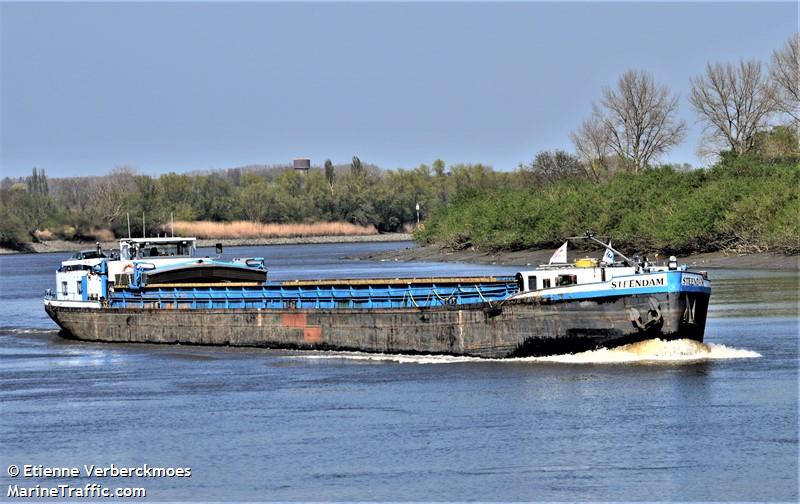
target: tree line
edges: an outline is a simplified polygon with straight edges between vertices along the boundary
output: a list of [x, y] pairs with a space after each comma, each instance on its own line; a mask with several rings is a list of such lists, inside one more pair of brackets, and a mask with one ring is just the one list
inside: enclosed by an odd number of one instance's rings
[[517, 174], [497, 172], [483, 164], [455, 164], [448, 166], [441, 159], [412, 169], [385, 170], [354, 157], [349, 164], [335, 164], [330, 160], [305, 172], [286, 166], [253, 166], [203, 173], [184, 174], [168, 173], [155, 177], [139, 174], [131, 167], [118, 167], [105, 176], [58, 178], [48, 178], [42, 170], [34, 169], [30, 176], [0, 181], [0, 241], [4, 246], [20, 247], [25, 243], [50, 238], [95, 240], [127, 236], [129, 216], [131, 233], [138, 236], [142, 234], [143, 218], [148, 236], [163, 233], [171, 220], [249, 221], [268, 223], [333, 222], [340, 221], [367, 226], [371, 225], [381, 232], [407, 231], [417, 224], [416, 204], [420, 204], [421, 216], [425, 218], [458, 197], [502, 186], [512, 187]]
[[726, 155], [710, 169], [686, 171], [674, 166], [664, 165], [647, 169], [641, 173], [617, 172], [599, 185], [586, 177], [562, 178], [544, 185], [493, 190], [454, 202], [431, 216], [415, 234], [416, 240], [453, 249], [473, 249], [490, 251], [553, 248], [561, 244], [565, 237], [581, 235], [588, 229], [619, 247], [651, 256], [656, 253], [682, 255], [695, 252], [730, 251], [738, 253], [775, 252], [789, 254], [800, 254], [800, 166], [798, 159], [768, 158], [757, 150], [744, 155]]

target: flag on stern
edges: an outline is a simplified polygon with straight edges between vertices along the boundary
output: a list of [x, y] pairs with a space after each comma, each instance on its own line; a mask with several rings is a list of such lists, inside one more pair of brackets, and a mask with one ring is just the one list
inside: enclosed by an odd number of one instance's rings
[[613, 265], [615, 261], [615, 256], [611, 249], [610, 250], [611, 245], [611, 241], [609, 243], [602, 258], [601, 262], [606, 264]]
[[567, 262], [567, 243], [569, 242], [565, 242], [551, 257], [548, 264], [555, 264], [553, 263], [562, 264]]

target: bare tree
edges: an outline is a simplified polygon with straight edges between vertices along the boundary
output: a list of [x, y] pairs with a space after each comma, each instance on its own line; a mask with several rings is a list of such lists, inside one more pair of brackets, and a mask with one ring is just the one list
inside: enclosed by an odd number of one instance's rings
[[53, 179], [52, 190], [55, 199], [70, 208], [76, 210], [79, 214], [83, 214], [87, 209], [90, 202], [91, 192], [91, 188], [96, 177], [70, 177], [61, 179]]
[[114, 168], [108, 175], [95, 179], [87, 189], [90, 195], [89, 207], [98, 220], [100, 220], [112, 227], [116, 220], [123, 216], [126, 202], [126, 195], [134, 191], [134, 182], [135, 170], [128, 166], [120, 166]]
[[585, 120], [578, 129], [569, 135], [575, 147], [577, 155], [582, 161], [587, 170], [587, 174], [597, 183], [608, 173], [608, 158], [610, 151], [608, 144], [608, 136], [606, 132], [601, 119], [593, 114], [589, 119]]
[[800, 126], [800, 33], [795, 33], [782, 48], [774, 51], [772, 57], [769, 71], [774, 89], [773, 96], [776, 108], [790, 116], [794, 122], [796, 127]]
[[734, 153], [741, 154], [749, 151], [754, 147], [756, 133], [764, 127], [769, 116], [775, 111], [772, 86], [763, 73], [760, 62], [756, 60], [740, 62], [737, 67], [731, 64], [708, 64], [705, 74], [692, 79], [690, 102], [706, 126], [704, 144], [700, 149], [709, 153], [716, 148], [729, 147]]
[[543, 151], [537, 154], [531, 163], [524, 165], [519, 165], [531, 185], [537, 185], [548, 184], [564, 178], [576, 178], [585, 177], [587, 173], [578, 157], [562, 150], [557, 150], [553, 151]]
[[685, 122], [677, 119], [678, 97], [670, 94], [666, 87], [656, 85], [653, 78], [648, 72], [629, 70], [620, 76], [616, 89], [606, 88], [599, 106], [595, 104], [594, 114], [606, 133], [608, 147], [635, 172], [641, 171], [660, 155], [682, 142], [686, 128]]

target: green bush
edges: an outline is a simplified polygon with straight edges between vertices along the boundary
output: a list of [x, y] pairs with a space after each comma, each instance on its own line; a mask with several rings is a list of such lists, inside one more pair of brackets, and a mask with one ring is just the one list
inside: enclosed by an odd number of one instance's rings
[[745, 252], [770, 251], [796, 253], [800, 251], [800, 165], [795, 162], [774, 162], [755, 157], [726, 156], [719, 164], [708, 170], [678, 172], [667, 166], [649, 170], [641, 174], [620, 173], [599, 186], [584, 180], [561, 180], [546, 186], [523, 189], [495, 190], [456, 201], [434, 214], [414, 236], [418, 241], [456, 248], [472, 247], [483, 250], [507, 250], [554, 247], [570, 236], [579, 235], [589, 229], [623, 247], [647, 253], [681, 254], [722, 250], [733, 250]]

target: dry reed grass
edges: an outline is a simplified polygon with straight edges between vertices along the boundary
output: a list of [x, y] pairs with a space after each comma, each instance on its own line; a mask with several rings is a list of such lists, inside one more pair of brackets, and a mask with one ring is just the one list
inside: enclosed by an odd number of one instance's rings
[[89, 236], [93, 237], [96, 241], [103, 242], [110, 242], [115, 240], [115, 235], [111, 230], [103, 228], [92, 228], [90, 232], [89, 231]]
[[49, 240], [53, 239], [54, 233], [49, 229], [38, 229], [34, 231], [34, 235], [38, 240], [43, 241]]
[[222, 222], [200, 221], [176, 221], [174, 224], [175, 234], [210, 239], [267, 238], [324, 236], [342, 236], [369, 235], [378, 234], [374, 226], [360, 226], [344, 222], [295, 223], [291, 224], [265, 224], [247, 221]]

